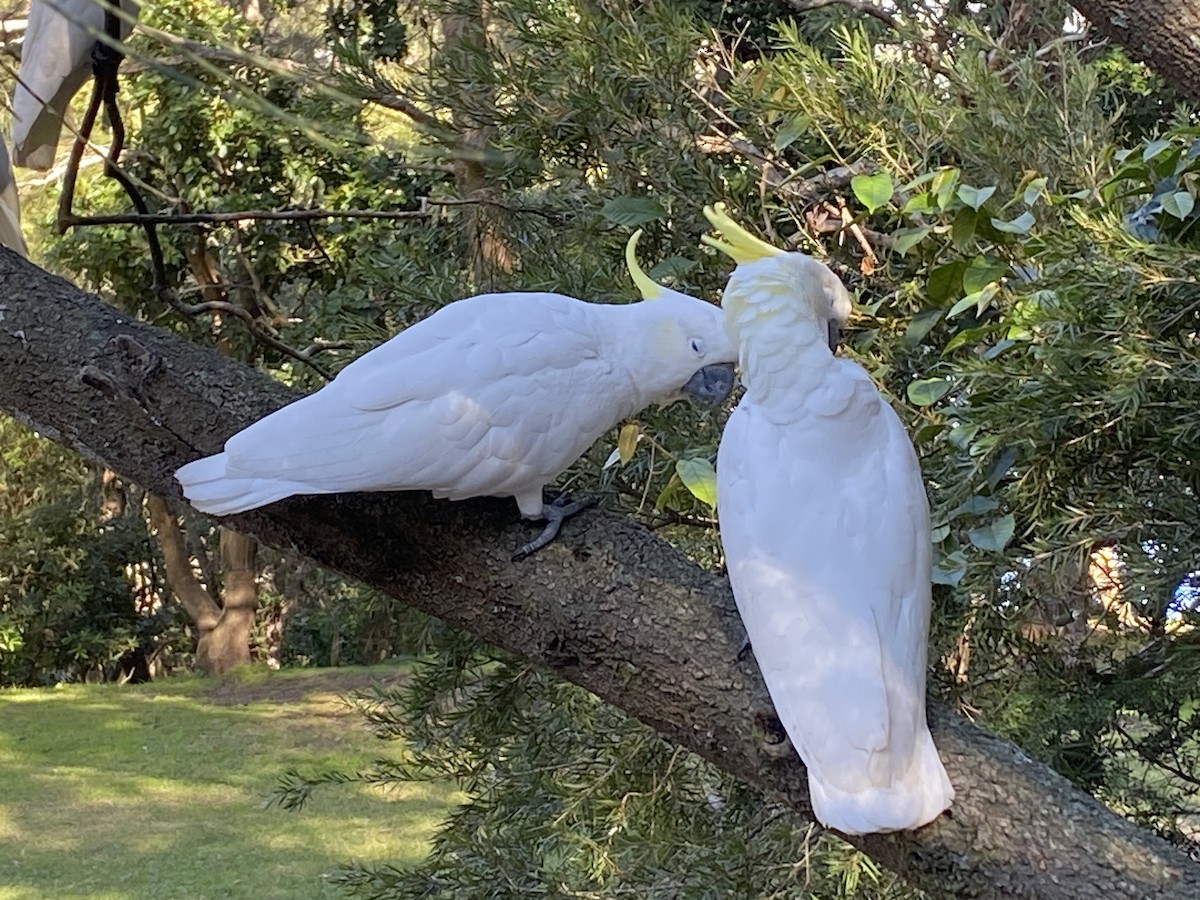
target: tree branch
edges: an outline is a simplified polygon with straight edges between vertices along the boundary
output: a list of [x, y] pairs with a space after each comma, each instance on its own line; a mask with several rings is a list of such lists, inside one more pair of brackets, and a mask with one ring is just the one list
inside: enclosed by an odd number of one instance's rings
[[1099, 32], [1127, 50], [1132, 58], [1148, 65], [1176, 90], [1195, 102], [1200, 102], [1200, 12], [1195, 3], [1185, 3], [1178, 0], [1070, 0], [1072, 6], [1082, 14]]
[[[736, 662], [742, 631], [726, 581], [700, 569], [669, 545], [625, 517], [594, 511], [573, 520], [555, 545], [517, 565], [510, 552], [529, 538], [511, 500], [434, 501], [422, 493], [296, 498], [227, 521], [270, 545], [293, 549], [566, 677], [640, 719], [669, 739], [789, 804], [799, 817], [809, 815], [804, 769], [795, 757], [776, 760], [755, 736], [755, 711], [767, 705], [765, 690], [752, 660]], [[180, 464], [220, 448], [226, 437], [295, 396], [263, 374], [128, 317], [4, 250], [0, 253], [0, 407], [45, 435], [101, 462], [158, 495], [180, 496], [171, 474]], [[1060, 900], [1200, 897], [1200, 867], [1168, 844], [1116, 815], [1010, 745], [935, 704], [930, 710], [934, 735], [958, 795], [950, 815], [915, 833], [869, 837], [855, 842], [874, 858], [936, 896]], [[128, 351], [132, 345], [146, 351], [136, 367]]]

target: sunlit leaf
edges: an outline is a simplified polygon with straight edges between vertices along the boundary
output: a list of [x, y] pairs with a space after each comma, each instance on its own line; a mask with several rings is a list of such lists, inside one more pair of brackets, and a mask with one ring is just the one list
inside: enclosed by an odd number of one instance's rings
[[1019, 234], [1026, 234], [1036, 223], [1036, 218], [1031, 212], [1027, 211], [1011, 221], [1006, 221], [995, 218], [990, 219], [992, 225], [998, 230], [1006, 233]]
[[996, 186], [989, 186], [981, 188], [977, 188], [964, 184], [958, 187], [957, 194], [958, 198], [971, 209], [978, 210], [997, 190]]
[[894, 186], [890, 175], [884, 171], [871, 175], [857, 175], [852, 178], [850, 185], [853, 192], [860, 202], [871, 212], [883, 206], [890, 200], [894, 192]]
[[628, 463], [635, 453], [638, 440], [640, 436], [640, 426], [636, 423], [628, 423], [620, 430], [617, 448], [620, 460], [622, 464]]
[[1183, 219], [1190, 215], [1195, 206], [1195, 198], [1187, 191], [1178, 191], [1165, 194], [1161, 199], [1163, 209], [1169, 214], [1179, 219]]
[[942, 378], [919, 379], [910, 383], [907, 388], [907, 396], [910, 402], [918, 406], [929, 406], [939, 401], [951, 390], [951, 383], [946, 379]]
[[696, 457], [677, 461], [676, 466], [676, 472], [684, 485], [693, 496], [710, 507], [715, 507], [717, 502], [715, 470], [711, 462], [703, 458]]

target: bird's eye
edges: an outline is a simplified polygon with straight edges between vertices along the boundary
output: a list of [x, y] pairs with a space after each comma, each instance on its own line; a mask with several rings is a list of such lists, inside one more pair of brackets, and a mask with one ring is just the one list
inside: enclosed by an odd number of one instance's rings
[[704, 343], [698, 339], [692, 339], [690, 343], [692, 351], [698, 355], [703, 355], [704, 351]]

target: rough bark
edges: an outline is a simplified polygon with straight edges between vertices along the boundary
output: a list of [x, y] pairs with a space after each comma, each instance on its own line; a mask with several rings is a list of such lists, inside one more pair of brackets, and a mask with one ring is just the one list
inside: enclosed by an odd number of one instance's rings
[[1178, 91], [1193, 101], [1200, 102], [1200, 5], [1182, 0], [1071, 0], [1071, 4], [1102, 34], [1121, 46], [1135, 59], [1145, 63]]
[[[670, 546], [627, 518], [596, 511], [574, 519], [556, 544], [516, 565], [509, 554], [531, 534], [510, 501], [435, 502], [423, 493], [296, 498], [235, 518], [235, 527], [275, 547], [293, 549], [567, 677], [642, 720], [661, 734], [809, 815], [804, 771], [796, 757], [776, 761], [755, 735], [755, 712], [767, 706], [765, 690], [752, 660], [735, 662], [742, 634], [726, 581], [698, 568]], [[171, 472], [184, 462], [218, 449], [229, 435], [292, 397], [285, 388], [253, 370], [150, 326], [136, 322], [4, 250], [0, 253], [0, 409], [161, 495], [179, 496]], [[1025, 754], [936, 704], [930, 722], [958, 796], [952, 814], [917, 832], [857, 840], [872, 857], [938, 896], [969, 898], [1194, 898], [1200, 895], [1200, 867], [1175, 849], [1116, 815]]]

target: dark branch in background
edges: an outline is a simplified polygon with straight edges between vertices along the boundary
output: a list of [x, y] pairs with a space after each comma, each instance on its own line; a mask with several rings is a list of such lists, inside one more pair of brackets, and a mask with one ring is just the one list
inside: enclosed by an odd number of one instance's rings
[[431, 213], [424, 208], [427, 204], [422, 197], [422, 208], [417, 210], [388, 211], [384, 210], [333, 210], [317, 209], [253, 210], [207, 213], [148, 213], [97, 215], [83, 217], [71, 215], [59, 227], [74, 227], [115, 224], [166, 225], [218, 224], [260, 220], [305, 221], [327, 219], [360, 219], [399, 220], [431, 217]]
[[[753, 659], [736, 660], [743, 633], [725, 580], [704, 571], [625, 516], [585, 512], [552, 546], [518, 565], [509, 560], [510, 551], [531, 536], [511, 501], [435, 502], [421, 493], [295, 498], [227, 522], [273, 546], [288, 547], [577, 683], [790, 808], [800, 829], [809, 813], [804, 770], [794, 755], [779, 761], [756, 735], [756, 714], [770, 707]], [[0, 251], [0, 409], [162, 496], [179, 497], [172, 473], [179, 465], [219, 449], [228, 436], [296, 396], [263, 374], [124, 315], [6, 251]], [[958, 794], [950, 814], [918, 832], [864, 838], [854, 842], [877, 860], [934, 896], [997, 899], [1092, 900], [1131, 897], [1147, 900], [1200, 898], [1200, 868], [1176, 849], [1113, 813], [1028, 756], [933, 702], [931, 728]]]
[[893, 30], [898, 30], [900, 26], [899, 22], [887, 11], [865, 0], [787, 0], [788, 5], [798, 12], [807, 12], [832, 6], [841, 6], [875, 18]]
[[[154, 281], [152, 287], [154, 293], [185, 316], [217, 311], [236, 317], [254, 337], [283, 354], [308, 366], [328, 381], [333, 373], [314, 361], [316, 354], [337, 345], [322, 343], [299, 351], [277, 337], [261, 324], [255, 315], [241, 306], [220, 301], [210, 301], [190, 305], [183, 302], [169, 286], [163, 254], [156, 227], [161, 222], [239, 221], [250, 218], [329, 218], [323, 211], [297, 211], [291, 215], [269, 211], [259, 214], [231, 213], [163, 215], [151, 214], [143, 196], [131, 178], [120, 169], [119, 160], [124, 144], [124, 126], [116, 100], [118, 89], [118, 71], [124, 56], [120, 50], [119, 19], [111, 7], [106, 7], [104, 21], [105, 40], [98, 40], [93, 48], [93, 90], [70, 155], [60, 198], [57, 226], [61, 234], [71, 227], [122, 222], [141, 225], [147, 239]], [[105, 175], [119, 181], [138, 213], [120, 216], [78, 217], [72, 211], [79, 166], [102, 103], [113, 135], [105, 161]], [[408, 218], [428, 215], [423, 211], [396, 213], [358, 211], [360, 218]]]

